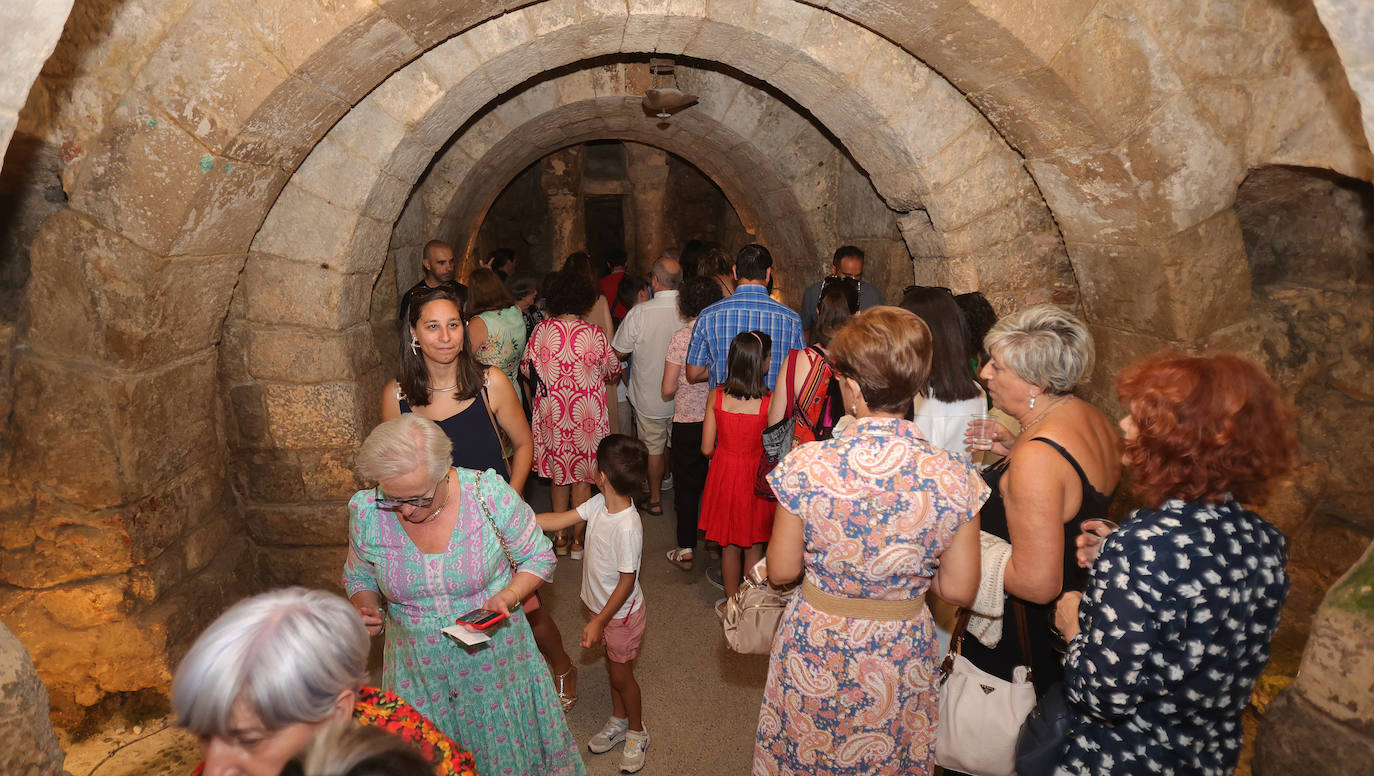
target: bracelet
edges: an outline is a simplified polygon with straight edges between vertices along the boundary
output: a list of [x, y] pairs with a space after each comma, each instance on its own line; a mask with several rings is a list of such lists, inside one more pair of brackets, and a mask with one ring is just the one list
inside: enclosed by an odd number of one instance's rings
[[516, 596], [516, 600], [517, 606], [523, 599], [523, 597], [518, 589], [512, 584], [503, 589], [503, 591], [508, 590], [512, 591]]

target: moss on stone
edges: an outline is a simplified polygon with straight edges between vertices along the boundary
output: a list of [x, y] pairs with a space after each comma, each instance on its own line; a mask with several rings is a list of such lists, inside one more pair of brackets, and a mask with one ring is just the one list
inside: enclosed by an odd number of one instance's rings
[[1374, 618], [1374, 553], [1368, 550], [1361, 559], [1331, 590], [1326, 599], [1326, 605], [1346, 611]]

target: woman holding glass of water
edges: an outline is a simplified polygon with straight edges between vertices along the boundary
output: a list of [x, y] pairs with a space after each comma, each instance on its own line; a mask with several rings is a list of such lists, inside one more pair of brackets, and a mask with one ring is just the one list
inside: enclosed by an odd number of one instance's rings
[[[1083, 521], [1105, 516], [1121, 473], [1119, 440], [1114, 425], [1100, 410], [1074, 396], [1072, 390], [1090, 372], [1094, 357], [1093, 338], [1079, 319], [1051, 305], [1039, 305], [1000, 320], [986, 336], [985, 347], [991, 357], [980, 373], [994, 406], [1020, 422], [1018, 435], [992, 420], [970, 422], [967, 441], [973, 449], [989, 450], [1006, 458], [983, 471], [992, 494], [982, 509], [982, 530], [1011, 543], [1003, 577], [1003, 638], [992, 648], [974, 639], [964, 639], [963, 656], [988, 673], [1010, 680], [1014, 668], [1029, 662], [1039, 694], [1064, 674], [1051, 632], [1052, 603], [1063, 590], [1083, 590], [1087, 575], [1076, 563], [1075, 546]], [[1021, 611], [1025, 616], [1031, 654], [1023, 657], [1016, 634]]]

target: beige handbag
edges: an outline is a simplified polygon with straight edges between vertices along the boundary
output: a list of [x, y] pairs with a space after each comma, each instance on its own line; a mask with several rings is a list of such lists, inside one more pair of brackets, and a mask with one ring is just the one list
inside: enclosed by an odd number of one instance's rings
[[745, 576], [737, 593], [726, 601], [722, 620], [725, 639], [729, 649], [745, 654], [766, 654], [770, 652], [773, 638], [785, 609], [797, 592], [797, 584], [781, 588], [773, 587], [767, 578], [766, 559], [761, 559]]

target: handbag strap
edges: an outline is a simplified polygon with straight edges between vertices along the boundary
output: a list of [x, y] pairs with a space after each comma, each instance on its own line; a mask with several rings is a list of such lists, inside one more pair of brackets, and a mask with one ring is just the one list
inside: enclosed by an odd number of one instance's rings
[[484, 516], [496, 535], [510, 566], [513, 576], [518, 570], [518, 565], [504, 537], [499, 529], [483, 494], [480, 486], [485, 474], [478, 473], [477, 501]]
[[[969, 608], [961, 607], [957, 616], [956, 625], [951, 633], [950, 648], [943, 661], [940, 669], [942, 677], [947, 677], [953, 668], [954, 658], [962, 655], [962, 643], [973, 611]], [[1033, 671], [1029, 636], [1026, 621], [1026, 614], [1024, 606], [1020, 601], [1013, 598], [1011, 602], [1016, 612], [1018, 644], [1021, 651], [1023, 664], [1027, 669], [1027, 681], [1033, 681]]]
[[497, 439], [498, 445], [502, 446], [502, 462], [507, 470], [507, 475], [510, 475], [509, 466], [505, 461], [504, 452], [504, 445], [502, 442], [502, 430], [498, 422], [491, 405], [487, 384], [487, 374], [484, 372], [482, 389], [481, 390], [485, 409]]
[[797, 357], [797, 351], [793, 351], [787, 360], [785, 372], [785, 386], [786, 408], [784, 417], [792, 417], [795, 408], [794, 399], [795, 368]]

